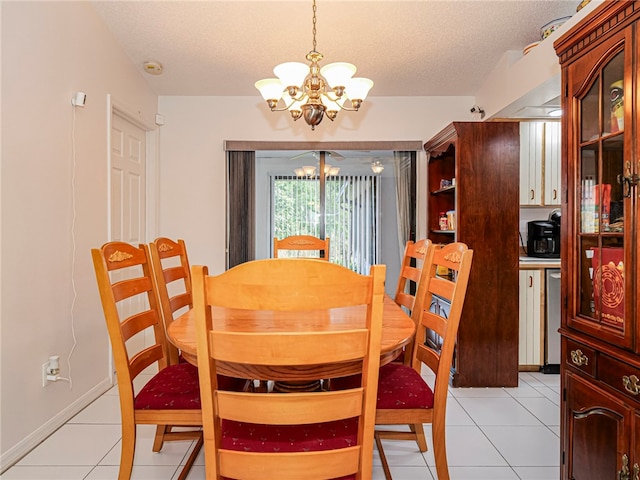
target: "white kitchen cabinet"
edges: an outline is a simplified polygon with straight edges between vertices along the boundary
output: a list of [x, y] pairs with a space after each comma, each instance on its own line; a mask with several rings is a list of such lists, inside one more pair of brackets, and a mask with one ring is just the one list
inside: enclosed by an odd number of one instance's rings
[[543, 162], [544, 194], [544, 204], [551, 206], [560, 205], [560, 192], [561, 180], [560, 176], [561, 170], [561, 126], [560, 122], [544, 122], [544, 155]]
[[554, 206], [560, 204], [560, 122], [520, 122], [520, 205], [527, 206]]
[[519, 270], [519, 365], [521, 370], [533, 369], [537, 371], [544, 362], [544, 269]]

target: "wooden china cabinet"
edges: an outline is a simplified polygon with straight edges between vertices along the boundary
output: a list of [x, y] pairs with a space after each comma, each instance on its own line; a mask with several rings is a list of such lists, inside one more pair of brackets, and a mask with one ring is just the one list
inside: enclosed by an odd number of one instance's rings
[[562, 259], [562, 352], [561, 375], [562, 400], [561, 415], [561, 478], [568, 480], [640, 480], [640, 301], [638, 293], [640, 278], [639, 239], [640, 109], [640, 1], [619, 0], [604, 3], [554, 43], [562, 68], [563, 142], [561, 255]]

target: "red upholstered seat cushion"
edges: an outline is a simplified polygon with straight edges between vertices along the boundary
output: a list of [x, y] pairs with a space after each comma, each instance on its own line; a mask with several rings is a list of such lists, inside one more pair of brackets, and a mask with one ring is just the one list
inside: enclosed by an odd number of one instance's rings
[[[171, 365], [158, 372], [141, 390], [136, 397], [134, 403], [134, 409], [201, 409], [199, 384], [197, 367], [188, 363], [180, 363], [176, 365]], [[225, 390], [242, 391], [246, 383], [246, 380], [232, 377], [218, 376], [219, 388]]]
[[[357, 444], [358, 418], [308, 425], [293, 425], [277, 426], [242, 423], [223, 419], [222, 428], [222, 437], [221, 448], [236, 451], [269, 452], [293, 452], [318, 451], [350, 447]], [[340, 478], [339, 480], [347, 480], [356, 479], [355, 475]]]
[[377, 399], [377, 409], [384, 409], [432, 408], [434, 401], [433, 392], [419, 373], [412, 368], [398, 363], [392, 362], [380, 368], [379, 377]]
[[245, 379], [225, 376], [223, 375], [218, 375], [217, 378], [218, 383], [218, 387], [220, 390], [233, 391], [243, 391], [246, 386], [248, 381]]
[[[222, 390], [231, 391], [244, 391], [249, 381], [245, 379], [225, 376], [223, 375], [217, 375], [218, 384], [218, 388]], [[188, 363], [181, 353], [178, 358], [179, 363]]]
[[[396, 362], [392, 362], [381, 367], [379, 373], [377, 400], [377, 409], [433, 408], [433, 392], [421, 376], [412, 368]], [[358, 387], [361, 381], [360, 375], [331, 379], [330, 384], [331, 390], [341, 390]]]

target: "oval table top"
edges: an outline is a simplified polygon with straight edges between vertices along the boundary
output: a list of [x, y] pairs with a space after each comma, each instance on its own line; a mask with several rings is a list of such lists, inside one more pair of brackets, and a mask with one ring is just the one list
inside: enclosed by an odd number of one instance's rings
[[[300, 312], [262, 311], [239, 310], [216, 307], [212, 311], [214, 330], [251, 331], [255, 329], [274, 331], [303, 331], [310, 328], [323, 331], [362, 328], [365, 322], [366, 306], [362, 306]], [[278, 368], [252, 365], [218, 362], [218, 373], [230, 376], [263, 380], [309, 380], [345, 376], [360, 373], [360, 362], [347, 362], [329, 367], [325, 365], [298, 366], [294, 369], [283, 367]], [[385, 296], [384, 302], [381, 347], [381, 365], [391, 362], [412, 339], [415, 331], [415, 325], [410, 316], [389, 297]], [[195, 317], [193, 310], [189, 310], [173, 321], [167, 328], [168, 340], [179, 349], [186, 360], [197, 365]]]

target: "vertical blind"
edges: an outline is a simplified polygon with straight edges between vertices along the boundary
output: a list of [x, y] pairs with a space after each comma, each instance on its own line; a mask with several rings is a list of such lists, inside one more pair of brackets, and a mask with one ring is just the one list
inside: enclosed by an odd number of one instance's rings
[[380, 247], [380, 177], [371, 175], [341, 175], [326, 177], [325, 192], [325, 212], [320, 212], [319, 180], [315, 178], [284, 176], [272, 176], [271, 215], [272, 236], [283, 238], [290, 235], [311, 235], [318, 236], [321, 229], [320, 223], [324, 216], [326, 236], [331, 239], [329, 260], [361, 273], [368, 274], [370, 266], [378, 262]]

